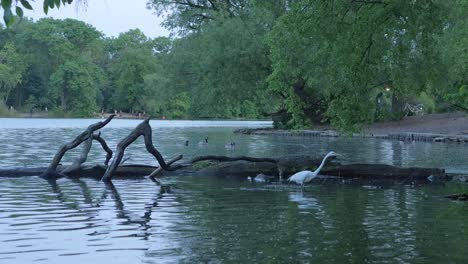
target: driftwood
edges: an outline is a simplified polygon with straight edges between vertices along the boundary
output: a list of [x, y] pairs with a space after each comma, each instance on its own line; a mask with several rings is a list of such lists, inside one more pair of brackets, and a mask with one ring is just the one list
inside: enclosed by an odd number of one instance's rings
[[107, 168], [105, 173], [101, 180], [106, 181], [110, 181], [114, 173], [121, 162], [126, 148], [138, 138], [143, 135], [144, 139], [145, 146], [148, 152], [149, 152], [156, 158], [160, 165], [164, 170], [173, 171], [183, 167], [180, 165], [171, 166], [165, 163], [164, 159], [157, 149], [153, 146], [152, 139], [152, 131], [151, 127], [149, 123], [150, 118], [148, 117], [141, 123], [126, 137], [118, 143], [116, 150], [116, 154], [111, 163]]
[[[105, 141], [100, 136], [100, 134], [96, 135], [93, 134], [95, 131], [100, 129], [106, 125], [112, 120], [115, 115], [110, 115], [106, 120], [92, 124], [83, 132], [79, 135], [72, 141], [62, 146], [56, 154], [48, 167], [42, 176], [47, 178], [51, 178], [59, 176], [64, 176], [63, 173], [69, 173], [80, 168], [81, 165], [86, 161], [88, 153], [91, 147], [92, 141], [94, 139], [101, 143], [102, 146], [107, 153], [106, 162], [112, 155], [112, 153], [108, 147]], [[82, 151], [79, 158], [75, 160], [71, 166], [59, 172], [57, 168], [61, 160], [66, 152], [77, 147], [86, 140], [85, 146]]]
[[[148, 178], [154, 182], [161, 184], [161, 183], [156, 177], [155, 179], [156, 175], [157, 175], [163, 171], [163, 169], [162, 167], [158, 167], [158, 168], [154, 170], [151, 174], [148, 175]], [[180, 160], [184, 157], [181, 155], [180, 155], [167, 162], [167, 165], [171, 165], [175, 162]]]

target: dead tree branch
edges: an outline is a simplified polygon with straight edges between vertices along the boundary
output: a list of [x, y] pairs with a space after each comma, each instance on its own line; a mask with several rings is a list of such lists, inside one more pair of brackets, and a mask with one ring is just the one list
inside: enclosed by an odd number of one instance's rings
[[[155, 176], [161, 172], [163, 171], [162, 167], [159, 167], [155, 170], [149, 175], [148, 176], [151, 180], [155, 181]], [[167, 165], [171, 165], [175, 162], [181, 160], [183, 157], [183, 155], [178, 155], [180, 156], [175, 157], [168, 162], [167, 161]]]
[[153, 146], [152, 139], [152, 131], [151, 127], [149, 123], [150, 118], [148, 117], [141, 123], [126, 137], [121, 141], [117, 144], [116, 154], [113, 159], [111, 163], [108, 167], [103, 177], [102, 176], [102, 181], [110, 181], [114, 172], [115, 172], [121, 161], [123, 157], [125, 149], [138, 138], [143, 135], [144, 139], [145, 146], [148, 152], [149, 152], [156, 158], [160, 165], [164, 170], [173, 171], [178, 169], [182, 167], [181, 165], [171, 166], [165, 163], [164, 159], [157, 149]]
[[113, 152], [108, 146], [105, 140], [101, 137], [99, 132], [96, 136], [94, 133], [93, 138], [93, 140], [95, 140], [99, 142], [104, 150], [105, 150], [107, 154], [106, 155], [106, 159], [104, 163], [104, 165], [106, 165], [107, 166], [111, 158], [112, 158]]
[[[93, 132], [103, 127], [109, 123], [115, 115], [110, 115], [106, 120], [92, 124], [72, 141], [62, 146], [56, 154], [50, 164], [46, 171], [41, 175], [44, 177], [51, 177], [64, 176], [59, 172], [57, 172], [57, 167], [64, 155], [67, 151], [75, 148], [79, 145], [86, 140], [92, 141], [93, 136]], [[88, 147], [90, 148], [91, 143], [87, 143], [85, 146], [86, 150]], [[84, 157], [80, 156], [80, 160]], [[86, 156], [87, 158], [87, 153]]]

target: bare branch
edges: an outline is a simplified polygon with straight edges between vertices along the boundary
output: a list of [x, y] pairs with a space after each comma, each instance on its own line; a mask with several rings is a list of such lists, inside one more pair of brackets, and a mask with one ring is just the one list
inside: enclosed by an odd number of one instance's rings
[[92, 137], [93, 132], [100, 129], [106, 125], [112, 120], [115, 115], [110, 115], [106, 120], [92, 124], [84, 131], [73, 140], [73, 141], [66, 144], [61, 147], [54, 157], [46, 171], [41, 176], [45, 177], [57, 176], [57, 168], [63, 156], [67, 151], [75, 148], [79, 145], [84, 141]]
[[144, 139], [145, 146], [148, 152], [149, 152], [156, 158], [160, 165], [164, 170], [173, 171], [178, 169], [182, 167], [181, 165], [171, 166], [167, 165], [162, 156], [157, 149], [153, 146], [152, 139], [152, 131], [151, 127], [149, 123], [150, 118], [148, 116], [144, 121], [137, 126], [130, 134], [117, 144], [116, 154], [110, 165], [107, 169], [102, 179], [104, 181], [110, 181], [113, 174], [119, 165], [123, 157], [125, 149], [138, 138], [143, 135]]
[[[155, 177], [158, 174], [163, 171], [162, 167], [159, 167], [155, 170], [149, 175], [148, 176], [151, 180], [156, 182]], [[178, 155], [180, 156], [175, 157], [168, 162], [167, 165], [171, 165], [175, 162], [183, 158], [183, 155]]]

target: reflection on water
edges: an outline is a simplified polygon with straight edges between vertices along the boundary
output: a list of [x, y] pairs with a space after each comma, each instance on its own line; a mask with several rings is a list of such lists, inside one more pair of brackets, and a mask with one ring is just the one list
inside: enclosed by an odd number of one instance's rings
[[[467, 207], [465, 203], [449, 201], [443, 198], [444, 194], [468, 191], [462, 185], [394, 186], [381, 189], [371, 187], [328, 184], [307, 186], [304, 192], [294, 186], [255, 183], [221, 178], [182, 176], [163, 179], [174, 188], [167, 192], [148, 180], [115, 180], [112, 185], [89, 179], [64, 179], [48, 181], [36, 177], [0, 178], [0, 263], [94, 263], [98, 262], [121, 263], [223, 263], [227, 262], [244, 263], [442, 263], [467, 263], [468, 259], [465, 252], [468, 247]], [[325, 153], [331, 150], [343, 153], [343, 162], [362, 162], [396, 164], [406, 166], [441, 166], [453, 171], [468, 171], [466, 158], [468, 153], [466, 146], [458, 145], [417, 143], [407, 144], [392, 141], [337, 138], [327, 139], [285, 137], [251, 137], [232, 134], [233, 127], [203, 127], [197, 126], [162, 128], [154, 126], [155, 144], [166, 157], [181, 153], [188, 159], [196, 155], [211, 154], [266, 156], [290, 154]], [[0, 158], [3, 167], [37, 166], [46, 165], [60, 144], [71, 139], [90, 123], [83, 122], [79, 127], [68, 128], [59, 122], [56, 128], [24, 128], [0, 121]], [[103, 137], [113, 146], [131, 131], [133, 125], [124, 124], [103, 129]], [[139, 141], [128, 149], [129, 163], [154, 163], [153, 158], [145, 152], [143, 143]], [[106, 155], [94, 146], [89, 160], [102, 163]], [[224, 145], [232, 139], [236, 142], [235, 150], [227, 150]], [[208, 145], [197, 145], [206, 135], [210, 138]], [[69, 162], [77, 151], [65, 157]], [[193, 143], [186, 147], [185, 139]]]

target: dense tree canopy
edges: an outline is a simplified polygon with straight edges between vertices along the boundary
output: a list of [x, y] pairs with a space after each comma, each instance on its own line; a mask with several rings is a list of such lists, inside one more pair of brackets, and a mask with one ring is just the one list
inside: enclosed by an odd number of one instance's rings
[[[137, 29], [122, 33], [117, 38], [108, 38], [89, 25], [75, 20], [42, 19], [36, 22], [25, 19], [7, 22], [9, 26], [0, 31], [0, 92], [4, 104], [23, 110], [46, 107], [77, 116], [87, 116], [96, 111], [114, 111], [143, 112], [170, 118], [268, 118], [273, 114], [278, 125], [288, 127], [302, 127], [327, 122], [338, 128], [350, 131], [359, 129], [363, 124], [381, 120], [402, 118], [405, 103], [423, 103], [428, 111], [444, 111], [450, 105], [468, 109], [467, 57], [468, 27], [468, 0], [445, 1], [441, 0], [416, 1], [396, 0], [359, 1], [355, 0], [291, 0], [271, 1], [249, 0], [148, 0], [147, 7], [165, 17], [164, 25], [172, 31], [172, 38], [149, 38]], [[18, 6], [26, 9], [29, 1], [3, 1], [1, 6], [6, 10]], [[70, 1], [44, 1], [46, 8], [53, 8]]]

